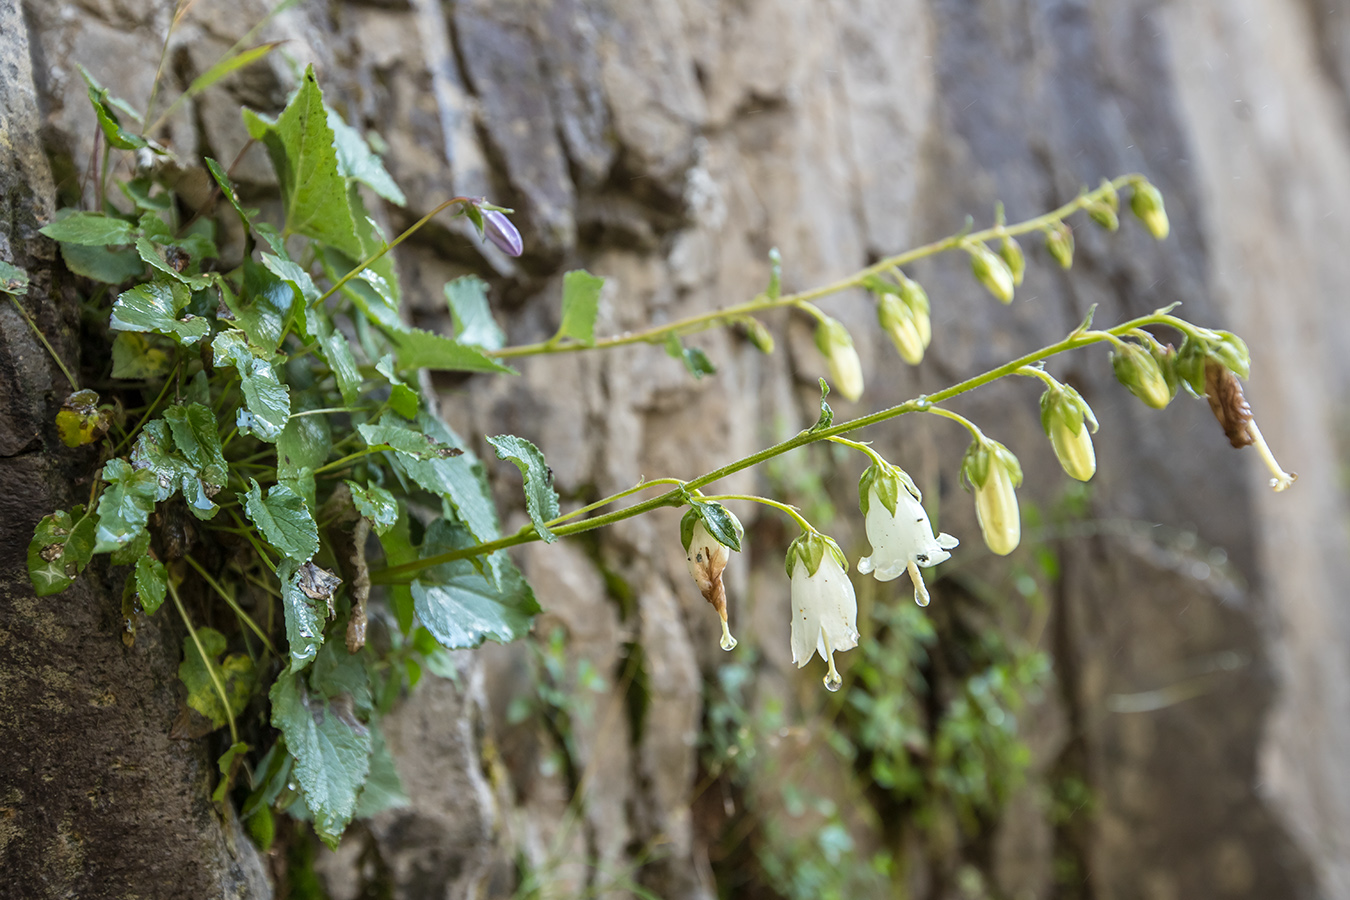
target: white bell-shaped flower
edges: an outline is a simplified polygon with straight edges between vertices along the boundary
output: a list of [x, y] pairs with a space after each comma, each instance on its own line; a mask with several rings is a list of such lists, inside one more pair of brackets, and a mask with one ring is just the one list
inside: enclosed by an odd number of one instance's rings
[[798, 538], [788, 550], [787, 568], [791, 583], [792, 620], [791, 627], [791, 644], [794, 663], [803, 668], [816, 652], [826, 661], [828, 669], [824, 682], [827, 689], [837, 691], [843, 683], [834, 662], [834, 653], [856, 648], [859, 635], [856, 625], [857, 603], [854, 588], [847, 574], [847, 560], [834, 540], [817, 533], [808, 533]]
[[861, 559], [858, 564], [859, 571], [865, 574], [872, 573], [879, 581], [888, 582], [907, 570], [913, 584], [916, 603], [923, 608], [929, 604], [930, 598], [919, 568], [935, 566], [948, 559], [959, 542], [953, 536], [943, 533], [935, 536], [927, 514], [921, 503], [921, 495], [907, 474], [897, 468], [872, 465], [860, 480], [860, 499], [868, 537], [873, 549], [871, 556]]

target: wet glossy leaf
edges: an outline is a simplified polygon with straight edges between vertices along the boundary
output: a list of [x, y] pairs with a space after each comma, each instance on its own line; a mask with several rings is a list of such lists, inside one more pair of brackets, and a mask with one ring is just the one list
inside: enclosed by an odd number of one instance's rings
[[161, 562], [147, 555], [142, 557], [137, 561], [135, 569], [135, 583], [141, 606], [147, 615], [154, 614], [166, 598], [167, 571]]
[[[185, 270], [190, 257], [176, 248], [162, 248], [148, 238], [142, 236], [136, 239], [135, 248], [140, 258], [154, 269], [174, 280], [188, 286], [191, 290], [198, 291], [203, 290], [213, 283], [213, 277], [205, 275], [187, 275], [170, 259], [178, 259]], [[182, 255], [170, 258], [169, 253], [176, 251]]]
[[265, 497], [257, 481], [250, 477], [250, 491], [237, 495], [247, 514], [271, 545], [297, 563], [307, 562], [318, 550], [319, 540], [315, 521], [302, 497], [284, 484], [277, 484], [270, 488]]
[[476, 276], [467, 274], [444, 285], [444, 292], [454, 324], [456, 340], [463, 344], [474, 345], [489, 350], [497, 350], [503, 346], [505, 339], [504, 334], [493, 318], [487, 296], [487, 283]]
[[673, 358], [680, 359], [690, 373], [699, 379], [706, 375], [715, 374], [716, 369], [703, 351], [696, 347], [684, 347], [678, 336], [670, 335], [665, 344], [668, 355]]
[[292, 668], [299, 669], [313, 660], [323, 640], [323, 628], [327, 605], [321, 601], [317, 602], [306, 595], [301, 588], [300, 564], [290, 559], [284, 558], [279, 561], [276, 573], [281, 583], [284, 615]]
[[572, 339], [588, 345], [594, 343], [594, 328], [598, 312], [599, 295], [605, 279], [593, 275], [583, 269], [566, 273], [563, 283], [562, 322], [553, 340]]
[[186, 314], [180, 320], [179, 315], [192, 299], [188, 286], [174, 282], [151, 282], [138, 285], [120, 294], [113, 305], [110, 327], [115, 331], [152, 332], [173, 336], [186, 346], [194, 345], [211, 331], [206, 318]]
[[373, 484], [362, 486], [349, 479], [346, 483], [351, 491], [353, 502], [359, 513], [369, 519], [378, 535], [383, 535], [397, 523], [399, 512], [399, 504], [394, 495], [384, 488]]
[[95, 553], [110, 552], [135, 539], [144, 532], [159, 486], [156, 476], [150, 471], [135, 469], [123, 459], [115, 458], [108, 461], [103, 467], [103, 479], [107, 484], [99, 499]]
[[211, 519], [219, 509], [210, 498], [203, 484], [200, 468], [176, 450], [169, 423], [164, 419], [157, 419], [145, 424], [131, 453], [131, 462], [134, 468], [152, 473], [155, 478], [156, 491], [154, 499], [157, 503], [166, 500], [180, 489], [191, 511], [198, 519]]
[[27, 552], [27, 563], [29, 574], [37, 596], [45, 596], [59, 592], [68, 587], [88, 563], [94, 551], [96, 520], [94, 514], [86, 515], [83, 505], [78, 505], [70, 511], [60, 511], [46, 516], [38, 522]]
[[529, 441], [511, 434], [485, 438], [495, 451], [498, 458], [511, 461], [522, 473], [528, 515], [540, 536], [546, 542], [551, 543], [557, 539], [546, 523], [559, 516], [559, 498], [553, 487], [552, 470], [547, 464], [541, 451]]
[[215, 487], [223, 487], [227, 477], [227, 467], [215, 418], [210, 409], [199, 403], [170, 406], [164, 414], [176, 445], [185, 458], [197, 468], [202, 480]]
[[287, 668], [276, 681], [270, 693], [273, 726], [283, 731], [288, 748], [296, 761], [294, 771], [304, 792], [305, 802], [314, 820], [315, 831], [332, 847], [355, 813], [358, 796], [369, 772], [372, 741], [370, 730], [354, 716], [347, 701], [341, 698], [329, 699], [309, 691], [302, 676]]
[[391, 391], [389, 401], [389, 407], [406, 419], [415, 419], [420, 408], [420, 398], [417, 391], [402, 382], [397, 376], [392, 355], [386, 355], [376, 364], [376, 371], [389, 381]]
[[[187, 704], [206, 718], [217, 728], [223, 727], [228, 721], [227, 711], [211, 677], [211, 669], [215, 670], [229, 704], [229, 713], [236, 716], [242, 713], [248, 702], [256, 677], [252, 661], [244, 654], [230, 654], [223, 659], [219, 658], [227, 646], [227, 640], [220, 632], [208, 627], [196, 628], [196, 642], [191, 634], [183, 637], [184, 658], [179, 667], [179, 676], [188, 689]], [[199, 640], [206, 655], [205, 660], [196, 645]]]
[[218, 334], [213, 341], [214, 361], [216, 366], [227, 365], [234, 366], [239, 374], [249, 416], [245, 423], [248, 429], [260, 439], [272, 443], [279, 437], [290, 416], [290, 402], [287, 388], [279, 380], [270, 362], [257, 356], [242, 331], [230, 330]]
[[112, 421], [112, 407], [99, 408], [99, 394], [91, 390], [82, 390], [71, 394], [64, 402], [55, 419], [57, 430], [64, 444], [72, 448], [88, 444], [100, 439], [107, 433]]

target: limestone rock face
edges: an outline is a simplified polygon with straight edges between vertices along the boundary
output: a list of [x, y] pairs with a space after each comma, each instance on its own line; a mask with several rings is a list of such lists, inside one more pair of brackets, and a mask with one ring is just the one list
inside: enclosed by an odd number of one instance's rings
[[[494, 311], [512, 344], [544, 340], [556, 330], [562, 272], [581, 266], [606, 277], [597, 332], [610, 335], [752, 298], [768, 281], [770, 247], [781, 250], [786, 291], [826, 284], [886, 255], [988, 220], [1001, 200], [1011, 222], [1051, 209], [1107, 176], [1144, 172], [1166, 195], [1173, 235], [1157, 244], [1133, 221], [1111, 235], [1075, 218], [1076, 265], [1066, 273], [1029, 237], [1027, 278], [1010, 307], [994, 302], [953, 255], [914, 266], [933, 303], [933, 344], [920, 367], [902, 365], [861, 293], [827, 302], [854, 337], [869, 383], [859, 404], [830, 397], [840, 419], [933, 391], [1064, 336], [1094, 307], [1101, 326], [1180, 301], [1188, 319], [1242, 333], [1253, 351], [1249, 395], [1263, 431], [1301, 482], [1271, 495], [1252, 452], [1232, 451], [1204, 404], [1181, 397], [1164, 411], [1147, 410], [1115, 383], [1103, 349], [1050, 364], [1081, 391], [1101, 420], [1088, 528], [1049, 537], [1062, 562], [1042, 645], [1053, 653], [1055, 691], [1030, 715], [1031, 784], [964, 854], [926, 848], [911, 860], [915, 897], [958, 897], [957, 863], [977, 863], [996, 897], [1350, 897], [1350, 716], [1350, 617], [1341, 601], [1350, 573], [1341, 482], [1350, 369], [1343, 288], [1350, 280], [1347, 3], [1211, 0], [1161, 5], [1145, 0], [498, 0], [305, 0], [262, 31], [299, 64], [314, 62], [330, 103], [387, 145], [386, 163], [411, 203], [375, 213], [395, 233], [453, 194], [482, 195], [516, 209], [527, 252], [509, 261], [456, 223], [433, 225], [399, 248], [400, 276], [417, 324], [449, 331], [442, 284], [469, 271], [491, 279]], [[333, 897], [362, 897], [362, 881], [380, 881], [398, 898], [508, 896], [529, 868], [565, 896], [622, 895], [637, 883], [667, 899], [717, 896], [704, 848], [714, 838], [693, 812], [706, 681], [724, 661], [716, 619], [686, 576], [675, 511], [663, 511], [571, 544], [529, 547], [518, 555], [545, 608], [535, 642], [457, 654], [460, 678], [419, 687], [386, 728], [412, 803], [361, 826], [315, 866]], [[175, 703], [174, 642], [146, 622], [125, 652], [112, 586], [93, 576], [58, 601], [24, 594], [23, 552], [37, 516], [87, 489], [88, 461], [52, 452], [51, 418], [65, 385], [8, 303], [0, 305], [0, 369], [13, 389], [0, 404], [0, 466], [6, 474], [3, 618], [0, 627], [0, 853], [29, 896], [89, 896], [95, 878], [136, 896], [265, 896], [257, 854], [210, 806], [207, 748], [166, 739]], [[692, 337], [719, 369], [698, 382], [658, 347], [519, 359], [520, 377], [442, 381], [442, 413], [461, 434], [521, 434], [544, 449], [565, 502], [578, 505], [657, 476], [692, 477], [811, 425], [824, 367], [804, 317], [766, 316], [779, 350], [766, 357], [731, 330]], [[38, 273], [26, 304], [64, 353], [74, 352], [75, 300], [36, 226], [80, 193], [95, 134], [76, 61], [137, 106], [147, 101], [171, 9], [153, 0], [0, 1], [0, 255]], [[760, 650], [761, 693], [793, 704], [808, 681], [790, 665], [784, 525], [758, 508], [736, 507], [754, 539], [727, 572], [733, 630]], [[908, 416], [863, 435], [920, 482], [977, 573], [1017, 604], [1005, 564], [984, 558], [972, 504], [955, 484], [966, 437], [951, 423]], [[247, 143], [237, 106], [276, 111], [285, 101], [290, 71], [280, 52], [174, 112], [166, 128], [175, 151], [233, 161]], [[1037, 387], [1026, 380], [975, 391], [958, 408], [1022, 459], [1023, 500], [1049, 506], [1065, 483], [1037, 420]], [[194, 4], [170, 42], [159, 109], [265, 14], [271, 0]], [[865, 549], [852, 486], [864, 463], [813, 456], [841, 513], [830, 529], [852, 556]], [[1044, 800], [1045, 784], [1069, 776], [1090, 789], [1092, 813], [1066, 824]], [[791, 488], [792, 460], [774, 474], [742, 472], [717, 490], [765, 493]], [[233, 169], [246, 195], [264, 192], [273, 176], [255, 147]], [[540, 654], [557, 653], [565, 708], [539, 700]], [[504, 463], [490, 472], [504, 510], [520, 504], [517, 470]], [[174, 836], [167, 851], [137, 828]]]

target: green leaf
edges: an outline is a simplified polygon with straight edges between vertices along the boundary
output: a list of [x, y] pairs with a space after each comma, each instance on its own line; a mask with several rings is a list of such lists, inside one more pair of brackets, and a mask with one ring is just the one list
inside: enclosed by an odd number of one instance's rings
[[[348, 200], [352, 213], [356, 232], [362, 244], [361, 260], [369, 258], [388, 247], [387, 240], [379, 226], [369, 214], [360, 193], [352, 183], [348, 193]], [[376, 285], [381, 296], [391, 309], [398, 310], [400, 303], [400, 288], [395, 260], [392, 254], [385, 253], [372, 261], [360, 276]], [[378, 275], [378, 279], [371, 276]]]
[[384, 167], [379, 157], [372, 152], [368, 143], [356, 128], [346, 123], [336, 111], [328, 108], [328, 124], [333, 132], [338, 171], [344, 176], [365, 184], [381, 197], [399, 206], [406, 206], [406, 198]]
[[0, 292], [8, 293], [17, 296], [24, 296], [27, 292], [29, 281], [29, 277], [26, 271], [0, 259]]
[[[407, 510], [400, 506], [398, 510], [398, 517], [394, 526], [379, 534], [379, 541], [385, 556], [386, 563], [391, 567], [414, 561], [418, 558], [417, 548], [413, 546]], [[387, 590], [400, 633], [407, 635], [412, 628], [414, 616], [413, 601], [410, 585], [404, 584], [388, 585]]]
[[390, 408], [406, 419], [416, 419], [420, 406], [420, 398], [417, 391], [402, 382], [397, 376], [392, 355], [385, 355], [376, 365], [376, 371], [389, 381], [391, 389], [389, 404]]
[[[710, 535], [713, 539], [735, 551], [740, 553], [743, 528], [734, 515], [719, 503], [712, 501], [705, 501], [691, 495], [685, 497], [691, 507], [702, 519]], [[682, 521], [682, 531], [686, 525]], [[692, 533], [692, 525], [688, 526]]]
[[304, 299], [305, 303], [312, 303], [319, 298], [321, 294], [308, 272], [297, 263], [287, 257], [268, 253], [262, 253], [261, 258], [265, 267], [279, 278], [293, 286]]
[[424, 489], [444, 498], [478, 541], [490, 541], [500, 536], [497, 515], [481, 464], [470, 451], [454, 456], [443, 456], [441, 450], [434, 450], [429, 458], [423, 458], [429, 446], [454, 447], [462, 443], [453, 430], [426, 412], [419, 415], [414, 431], [387, 414], [378, 426], [362, 425], [358, 428], [369, 445], [388, 444], [398, 450], [394, 460], [405, 474]]
[[250, 491], [237, 495], [249, 518], [256, 524], [266, 540], [287, 557], [299, 563], [307, 562], [317, 552], [319, 545], [317, 526], [303, 498], [284, 484], [273, 485], [264, 498], [257, 480], [250, 478]]
[[108, 284], [120, 284], [130, 279], [142, 277], [145, 265], [134, 249], [113, 251], [105, 247], [85, 246], [62, 243], [60, 247], [65, 265], [75, 274]]
[[299, 291], [290, 283], [282, 280], [262, 265], [246, 260], [244, 264], [244, 277], [241, 294], [237, 296], [225, 284], [220, 285], [225, 305], [233, 315], [237, 327], [244, 332], [250, 344], [269, 354], [275, 353], [300, 297]]
[[164, 212], [171, 208], [173, 200], [170, 192], [162, 191], [157, 194], [152, 194], [157, 183], [149, 176], [140, 176], [127, 181], [118, 182], [118, 186], [125, 196], [130, 199], [138, 210]]
[[284, 558], [278, 562], [276, 573], [281, 582], [283, 606], [292, 669], [298, 670], [314, 659], [319, 648], [324, 643], [323, 630], [325, 609], [321, 602], [306, 595], [301, 586], [302, 577], [301, 566], [292, 559]]
[[134, 539], [112, 551], [110, 555], [110, 561], [113, 566], [133, 565], [148, 552], [150, 544], [150, 533], [146, 530], [142, 530]]
[[575, 270], [565, 274], [563, 282], [562, 322], [558, 331], [552, 340], [557, 341], [569, 338], [588, 345], [594, 343], [594, 327], [598, 312], [598, 300], [605, 279], [593, 275], [584, 270]]
[[[459, 560], [437, 567], [434, 574], [438, 584], [430, 585], [417, 580], [411, 584], [415, 610], [422, 623], [445, 648], [454, 649], [478, 647], [487, 638], [506, 644], [526, 634], [539, 607], [528, 584], [503, 550], [489, 556], [485, 566], [495, 580], [478, 571], [471, 560]], [[475, 540], [462, 526], [449, 524], [443, 519], [432, 523], [423, 547], [423, 557], [474, 545]]]
[[123, 459], [113, 458], [104, 465], [102, 478], [107, 484], [99, 499], [95, 552], [100, 553], [112, 551], [137, 538], [144, 530], [150, 513], [153, 509], [159, 485], [155, 474], [146, 470], [135, 469]]
[[[321, 92], [311, 64], [304, 74], [301, 86], [274, 124], [255, 134], [267, 148], [278, 176], [286, 215], [286, 231], [305, 235], [339, 250], [353, 259], [361, 259], [362, 251], [347, 198], [347, 183], [338, 170], [333, 131], [329, 126]], [[251, 134], [262, 120], [255, 116], [248, 122]]]
[[364, 487], [354, 481], [349, 480], [345, 482], [350, 489], [354, 504], [359, 513], [370, 520], [377, 534], [382, 536], [397, 523], [399, 512], [399, 503], [391, 492], [377, 485], [371, 484]]
[[84, 246], [127, 245], [135, 241], [135, 229], [132, 224], [122, 219], [95, 212], [72, 212], [41, 228], [40, 233], [59, 242]]
[[701, 349], [695, 347], [685, 348], [677, 335], [672, 334], [666, 340], [665, 347], [669, 356], [682, 360], [687, 370], [698, 379], [710, 374], [715, 374], [716, 368]]
[[830, 390], [829, 386], [824, 378], [820, 378], [819, 381], [821, 390], [820, 407], [820, 413], [817, 422], [811, 427], [810, 432], [815, 432], [829, 428], [833, 421], [834, 414], [830, 405], [826, 402], [826, 398]]
[[488, 372], [515, 374], [513, 370], [486, 356], [477, 349], [452, 339], [420, 329], [409, 328], [405, 330], [390, 331], [389, 336], [395, 347], [400, 365], [403, 369], [424, 368], [455, 371]]
[[112, 419], [112, 406], [99, 407], [100, 398], [97, 392], [88, 389], [75, 392], [68, 396], [54, 418], [59, 436], [67, 447], [76, 447], [86, 445], [102, 438], [110, 428]]
[[277, 469], [279, 478], [287, 479], [300, 477], [303, 472], [314, 470], [322, 466], [331, 451], [332, 445], [331, 429], [324, 415], [299, 415], [291, 417], [277, 443]]
[[[88, 89], [88, 95], [102, 131], [110, 146], [123, 150], [132, 150], [145, 148], [151, 145], [146, 139], [122, 128], [119, 118], [114, 110], [114, 101], [110, 100], [107, 90], [98, 87], [92, 82]], [[126, 112], [131, 108], [121, 100], [115, 103]], [[92, 81], [89, 77], [86, 72], [86, 81]]]
[[220, 804], [224, 803], [233, 781], [238, 759], [249, 750], [249, 745], [241, 741], [231, 745], [218, 761], [218, 768], [221, 775], [221, 779], [212, 795], [213, 802]]
[[[217, 728], [224, 727], [231, 714], [238, 717], [246, 707], [256, 679], [253, 663], [245, 654], [231, 654], [220, 660], [227, 646], [227, 641], [224, 635], [212, 628], [204, 627], [196, 629], [196, 642], [191, 634], [184, 637], [184, 658], [177, 673], [188, 689], [187, 704], [206, 718]], [[211, 676], [211, 670], [215, 670], [229, 704], [228, 714]], [[197, 645], [198, 640], [206, 654], [205, 660]]]
[[368, 777], [358, 798], [355, 813], [355, 818], [369, 818], [383, 811], [408, 806], [410, 801], [402, 786], [393, 758], [379, 729], [372, 725], [370, 729], [372, 738], [372, 750]]
[[69, 586], [88, 563], [94, 551], [96, 517], [86, 513], [83, 505], [77, 505], [70, 512], [60, 511], [48, 515], [39, 521], [27, 551], [27, 568], [37, 596], [45, 596], [59, 592]]
[[463, 344], [473, 345], [489, 350], [499, 350], [504, 344], [504, 334], [493, 318], [487, 297], [487, 283], [473, 275], [466, 275], [447, 283], [444, 287], [444, 292], [455, 328], [455, 339]]
[[223, 78], [263, 58], [282, 43], [282, 41], [272, 41], [222, 58], [206, 71], [193, 80], [181, 97], [174, 101], [174, 106], [199, 94]]
[[781, 293], [781, 286], [782, 264], [781, 254], [776, 246], [769, 251], [770, 273], [770, 280], [765, 292], [766, 297], [771, 300], [777, 300]]
[[214, 361], [215, 366], [228, 365], [235, 367], [240, 376], [247, 409], [251, 415], [245, 418], [241, 429], [250, 431], [261, 440], [274, 444], [290, 417], [290, 401], [286, 386], [280, 382], [270, 362], [257, 356], [241, 330], [230, 330], [218, 334], [213, 341]]
[[173, 336], [186, 346], [192, 346], [211, 331], [208, 319], [187, 314], [182, 319], [176, 318], [192, 299], [188, 286], [174, 282], [152, 282], [138, 285], [120, 294], [113, 305], [110, 327], [115, 331], [152, 332]]
[[112, 369], [111, 374], [113, 378], [135, 380], [159, 378], [168, 373], [173, 363], [168, 353], [154, 344], [154, 340], [142, 332], [120, 332], [115, 336], [112, 346]]
[[[164, 419], [155, 419], [144, 426], [133, 449], [131, 461], [134, 468], [153, 473], [156, 485], [155, 502], [168, 500], [176, 491], [181, 490], [191, 512], [199, 519], [211, 519], [219, 509], [211, 499], [202, 481], [202, 474], [197, 466], [175, 450], [169, 423]], [[212, 483], [216, 489], [224, 482], [222, 469], [213, 471], [213, 477], [219, 477], [220, 483]]]
[[549, 544], [557, 539], [545, 523], [560, 516], [559, 498], [552, 485], [552, 470], [546, 463], [543, 453], [529, 441], [512, 435], [502, 435], [485, 439], [493, 447], [498, 458], [511, 461], [522, 473], [528, 514], [541, 538]]
[[166, 596], [167, 574], [165, 566], [159, 561], [147, 555], [139, 558], [136, 563], [135, 572], [136, 587], [142, 608], [147, 615], [152, 615], [162, 604]]
[[330, 847], [335, 847], [338, 839], [355, 812], [358, 796], [369, 772], [372, 743], [371, 731], [353, 715], [349, 704], [341, 698], [334, 700], [315, 695], [308, 690], [301, 676], [287, 668], [276, 681], [270, 693], [273, 726], [282, 731], [288, 748], [296, 761], [294, 772], [303, 788], [306, 804], [314, 819], [315, 830]]
[[198, 470], [203, 481], [217, 488], [225, 486], [227, 476], [227, 466], [215, 418], [210, 409], [199, 403], [171, 406], [164, 413], [176, 445], [186, 459]]
[[156, 243], [149, 238], [143, 236], [137, 238], [135, 242], [136, 251], [140, 258], [154, 269], [174, 280], [188, 286], [192, 290], [197, 291], [204, 290], [214, 282], [214, 277], [203, 275], [188, 275], [179, 272], [156, 247]]

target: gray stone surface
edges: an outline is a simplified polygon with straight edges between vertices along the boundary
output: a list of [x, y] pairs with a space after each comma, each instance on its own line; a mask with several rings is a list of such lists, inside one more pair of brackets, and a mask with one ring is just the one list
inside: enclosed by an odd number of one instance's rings
[[[921, 367], [903, 367], [858, 294], [827, 303], [856, 339], [870, 382], [862, 403], [834, 402], [842, 417], [933, 390], [1063, 335], [1096, 303], [1099, 325], [1182, 300], [1188, 318], [1242, 332], [1254, 352], [1249, 395], [1263, 430], [1301, 480], [1293, 492], [1271, 495], [1250, 451], [1232, 451], [1203, 405], [1183, 398], [1163, 413], [1144, 409], [1113, 382], [1104, 350], [1051, 364], [1079, 387], [1102, 421], [1089, 529], [1057, 543], [1065, 570], [1043, 646], [1056, 654], [1055, 693], [1029, 715], [1034, 781], [996, 828], [986, 874], [1010, 898], [1350, 897], [1350, 752], [1344, 510], [1347, 255], [1350, 197], [1345, 4], [1231, 0], [1160, 4], [1139, 0], [719, 0], [367, 3], [309, 0], [268, 27], [296, 61], [314, 61], [331, 102], [389, 143], [388, 166], [411, 198], [410, 209], [381, 211], [396, 226], [458, 192], [516, 205], [528, 252], [509, 262], [453, 224], [439, 224], [401, 248], [401, 278], [419, 323], [446, 328], [440, 285], [467, 270], [495, 276], [491, 301], [513, 344], [545, 339], [556, 327], [561, 272], [580, 265], [607, 277], [598, 330], [614, 334], [751, 297], [765, 285], [769, 247], [782, 249], [787, 290], [823, 284], [885, 254], [989, 218], [1000, 199], [1013, 221], [1048, 209], [1101, 178], [1141, 170], [1167, 194], [1173, 237], [1157, 245], [1132, 221], [1110, 236], [1076, 219], [1077, 265], [1065, 274], [1028, 239], [1028, 277], [1012, 307], [999, 307], [952, 257], [914, 266], [933, 300], [934, 347]], [[668, 898], [712, 896], [701, 834], [685, 802], [696, 781], [702, 681], [721, 661], [715, 618], [687, 578], [668, 511], [570, 545], [530, 548], [520, 555], [547, 609], [540, 636], [562, 628], [568, 660], [595, 665], [606, 687], [574, 691], [570, 773], [556, 722], [543, 714], [512, 722], [510, 704], [534, 701], [532, 651], [520, 645], [463, 655], [461, 681], [424, 683], [387, 729], [414, 806], [378, 817], [318, 866], [336, 896], [353, 896], [374, 852], [399, 897], [505, 896], [522, 859], [565, 893], [622, 893], [629, 878]], [[699, 382], [654, 347], [520, 360], [520, 378], [445, 381], [443, 413], [463, 434], [517, 432], [544, 448], [566, 503], [582, 503], [650, 477], [695, 475], [810, 424], [822, 362], [800, 317], [766, 316], [780, 349], [767, 358], [729, 331], [693, 337], [720, 369]], [[166, 12], [147, 0], [76, 3], [28, 3], [44, 138], [66, 196], [88, 157], [93, 133], [74, 60], [135, 103], [146, 97]], [[799, 676], [788, 661], [782, 525], [754, 508], [737, 509], [756, 536], [730, 572], [732, 628], [761, 649], [765, 695], [793, 697], [819, 683], [815, 668]], [[962, 543], [962, 566], [1008, 592], [1006, 565], [984, 554], [969, 501], [954, 485], [965, 437], [951, 423], [901, 421], [866, 435], [917, 478]], [[0, 452], [28, 476], [54, 465], [29, 456], [49, 417], [55, 378], [11, 311], [0, 307], [1, 360], [30, 399], [0, 403]], [[1028, 474], [1022, 497], [1048, 506], [1064, 486], [1035, 418], [1036, 387], [1026, 382], [986, 388], [955, 405], [1018, 453]], [[279, 57], [172, 119], [174, 148], [232, 159], [243, 144], [236, 104], [279, 107], [288, 75]], [[171, 81], [198, 71], [260, 16], [261, 1], [237, 13], [198, 3], [174, 41]], [[31, 235], [52, 201], [29, 151], [30, 195], [1, 191], [6, 237], [46, 271], [52, 251]], [[1065, 773], [1084, 780], [1097, 798], [1087, 821], [1057, 827], [1035, 790]], [[203, 808], [204, 750], [181, 746], [182, 797], [147, 796], [140, 810]], [[952, 853], [911, 851], [916, 896], [955, 896]], [[638, 647], [650, 705], [639, 730], [620, 702]], [[73, 649], [44, 660], [47, 682], [88, 690]], [[110, 623], [93, 600], [69, 627], [105, 653]], [[828, 469], [827, 489], [845, 511], [861, 464], [845, 458]], [[21, 51], [0, 81], [7, 136], [25, 107], [8, 88], [28, 57]], [[519, 504], [519, 473], [505, 463], [490, 472], [503, 504]], [[850, 552], [865, 550], [859, 522], [846, 510], [831, 529]], [[57, 332], [75, 320], [69, 299], [34, 310]], [[42, 483], [21, 499], [25, 527], [53, 502]], [[253, 193], [271, 180], [260, 156], [236, 170]], [[12, 0], [0, 0], [0, 34], [26, 34]], [[79, 870], [83, 845], [67, 840], [49, 863]], [[745, 472], [722, 489], [770, 491], [767, 476]], [[145, 689], [145, 704], [165, 706], [172, 673]], [[117, 718], [132, 743], [156, 732]]]

